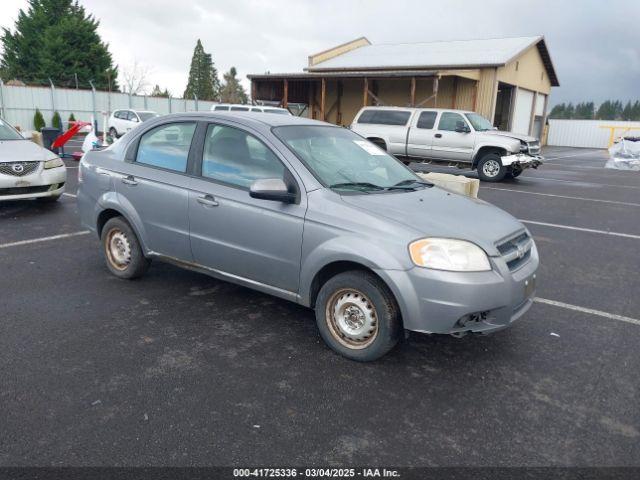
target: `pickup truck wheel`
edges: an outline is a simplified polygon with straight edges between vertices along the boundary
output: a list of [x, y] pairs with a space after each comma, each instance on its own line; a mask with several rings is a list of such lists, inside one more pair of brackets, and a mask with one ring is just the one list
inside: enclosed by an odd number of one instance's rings
[[320, 290], [315, 304], [316, 320], [322, 338], [334, 351], [350, 359], [363, 362], [376, 360], [384, 355], [395, 346], [399, 339], [401, 330], [400, 314], [395, 300], [389, 290], [379, 278], [370, 273], [362, 271], [349, 271], [337, 275], [327, 281]]
[[516, 178], [522, 174], [523, 170], [522, 168], [515, 169], [513, 168], [509, 168], [506, 174], [506, 178]]
[[385, 141], [378, 139], [369, 139], [370, 142], [374, 144], [380, 148], [385, 151], [387, 151], [387, 147]]
[[500, 156], [496, 153], [488, 153], [480, 160], [477, 166], [478, 175], [481, 180], [489, 182], [500, 182], [505, 176], [508, 170], [502, 164]]
[[114, 217], [107, 221], [102, 230], [101, 237], [101, 241], [106, 262], [109, 269], [116, 277], [127, 279], [132, 279], [142, 276], [147, 270], [151, 261], [144, 256], [142, 249], [135, 233], [128, 223], [121, 217]]
[[115, 141], [117, 138], [117, 132], [115, 128], [113, 127], [111, 127], [108, 132], [110, 137]]

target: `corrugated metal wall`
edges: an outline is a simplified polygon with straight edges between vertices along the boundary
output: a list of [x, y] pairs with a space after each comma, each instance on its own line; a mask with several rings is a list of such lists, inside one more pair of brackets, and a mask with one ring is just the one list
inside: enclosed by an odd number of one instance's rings
[[[560, 146], [594, 148], [607, 148], [609, 140], [610, 132], [609, 128], [600, 128], [604, 126], [615, 126], [627, 128], [631, 127], [640, 128], [640, 122], [633, 122], [602, 120], [571, 120], [549, 119], [549, 130], [547, 144], [551, 146]], [[640, 136], [640, 130], [632, 130], [627, 134], [635, 136]], [[620, 136], [625, 130], [619, 128], [616, 132], [616, 136]]]
[[91, 121], [91, 117], [95, 112], [99, 130], [103, 129], [101, 112], [106, 111], [109, 115], [113, 110], [130, 108], [140, 110], [151, 110], [161, 114], [191, 111], [208, 111], [214, 102], [207, 101], [199, 101], [183, 99], [139, 96], [131, 96], [121, 93], [111, 93], [100, 91], [95, 91], [95, 101], [91, 90], [82, 90], [40, 87], [30, 87], [1, 85], [0, 90], [0, 114], [8, 123], [19, 126], [24, 130], [33, 130], [33, 119], [36, 109], [41, 111], [48, 127], [50, 126], [54, 110], [59, 112], [65, 126], [69, 116], [72, 112], [77, 121]]

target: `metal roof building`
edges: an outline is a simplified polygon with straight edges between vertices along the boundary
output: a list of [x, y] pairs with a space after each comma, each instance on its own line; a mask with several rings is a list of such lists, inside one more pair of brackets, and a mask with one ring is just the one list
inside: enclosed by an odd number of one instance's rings
[[540, 134], [551, 88], [560, 84], [543, 36], [419, 43], [373, 44], [363, 37], [310, 56], [303, 72], [293, 73], [249, 75], [253, 101], [275, 102], [285, 107], [292, 103], [303, 104], [304, 115], [340, 124], [349, 124], [359, 109], [365, 105], [417, 106], [474, 110], [491, 119], [499, 128], [523, 133]]

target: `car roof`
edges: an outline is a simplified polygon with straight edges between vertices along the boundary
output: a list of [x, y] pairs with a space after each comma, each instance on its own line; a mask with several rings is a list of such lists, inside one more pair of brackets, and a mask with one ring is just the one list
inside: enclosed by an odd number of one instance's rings
[[260, 125], [262, 126], [273, 127], [295, 125], [304, 125], [331, 126], [337, 128], [341, 128], [329, 123], [291, 115], [275, 115], [270, 113], [231, 111], [203, 111], [199, 112], [175, 113], [162, 116], [158, 119], [166, 120], [170, 118], [183, 119], [185, 118], [203, 120], [232, 119], [241, 124], [248, 126], [255, 126]]
[[451, 109], [443, 108], [421, 107], [408, 107], [386, 106], [367, 106], [362, 108], [362, 111], [367, 110], [386, 110], [409, 111], [422, 111], [424, 110], [440, 112], [470, 113], [475, 113], [468, 110]]

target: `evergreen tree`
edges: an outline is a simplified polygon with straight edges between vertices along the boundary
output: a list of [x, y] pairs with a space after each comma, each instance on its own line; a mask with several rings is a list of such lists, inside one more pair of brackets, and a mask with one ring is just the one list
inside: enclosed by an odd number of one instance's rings
[[200, 100], [218, 100], [220, 93], [220, 84], [217, 71], [213, 62], [211, 54], [205, 52], [200, 39], [198, 39], [193, 54], [190, 67], [188, 83], [184, 93], [183, 98], [188, 99], [193, 99], [194, 95]]
[[167, 89], [161, 90], [161, 89], [157, 83], [153, 88], [151, 92], [150, 96], [155, 97], [162, 97], [166, 98], [170, 97], [170, 93]]
[[68, 116], [68, 121], [69, 123], [74, 122], [76, 121], [75, 117], [73, 113], [70, 113], [69, 118]]
[[237, 72], [234, 66], [229, 71], [223, 75], [224, 82], [220, 92], [220, 98], [222, 103], [246, 104], [248, 100], [247, 94], [237, 78]]
[[33, 122], [34, 124], [34, 129], [37, 131], [42, 131], [40, 130], [46, 126], [46, 124], [44, 118], [40, 110], [36, 109]]
[[28, 11], [20, 10], [13, 32], [4, 27], [0, 41], [4, 50], [4, 54], [0, 62], [0, 75], [4, 80], [19, 79], [27, 83], [38, 84], [48, 84], [49, 77], [58, 86], [75, 87], [75, 72], [80, 86], [89, 88], [90, 79], [98, 89], [107, 89], [110, 83], [111, 90], [117, 91], [117, 68], [113, 64], [111, 55], [106, 44], [102, 42], [97, 32], [99, 22], [74, 0], [29, 0]]
[[62, 131], [62, 121], [59, 112], [55, 111], [52, 117], [52, 127], [57, 128]]
[[570, 119], [574, 118], [575, 110], [575, 109], [574, 105], [570, 102], [569, 102], [566, 107], [564, 117], [562, 118]]
[[626, 120], [627, 121], [632, 120], [632, 109], [633, 107], [631, 101], [628, 101], [624, 108], [623, 107], [622, 116], [622, 120]]
[[565, 103], [561, 103], [554, 106], [551, 111], [549, 115], [549, 118], [554, 119], [560, 119], [565, 118], [564, 115], [565, 115], [566, 107]]

